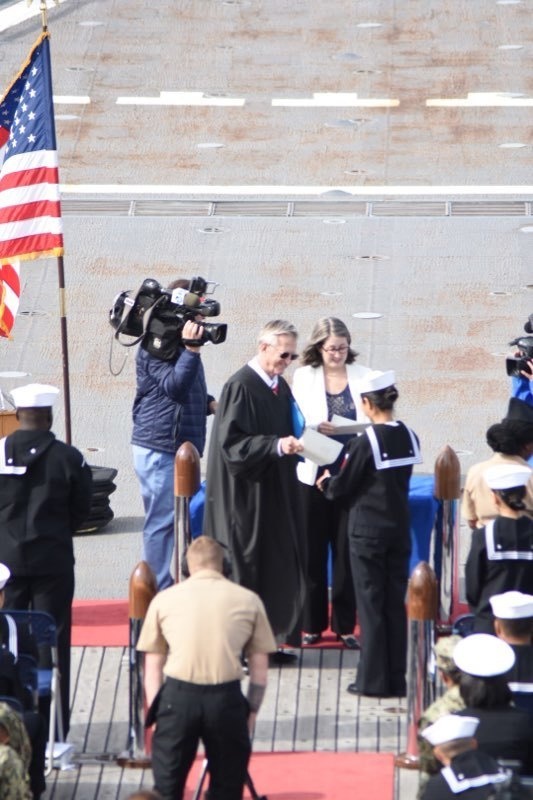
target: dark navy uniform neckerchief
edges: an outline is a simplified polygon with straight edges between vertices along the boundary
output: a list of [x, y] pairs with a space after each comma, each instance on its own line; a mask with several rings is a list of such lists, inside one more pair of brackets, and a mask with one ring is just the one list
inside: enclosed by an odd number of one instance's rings
[[487, 557], [489, 561], [511, 560], [533, 560], [533, 540], [529, 550], [522, 551], [509, 549], [504, 549], [503, 544], [498, 538], [497, 532], [495, 536], [495, 520], [490, 520], [485, 527], [485, 541], [487, 553]]
[[402, 423], [393, 423], [396, 430], [394, 438], [383, 435], [383, 431], [370, 425], [365, 431], [370, 443], [374, 459], [376, 470], [388, 469], [422, 463], [419, 445], [413, 432]]

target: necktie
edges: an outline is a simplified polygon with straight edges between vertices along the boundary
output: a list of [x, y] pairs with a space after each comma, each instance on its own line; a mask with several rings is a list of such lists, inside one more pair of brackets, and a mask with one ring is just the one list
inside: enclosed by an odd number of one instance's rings
[[278, 395], [278, 384], [276, 383], [271, 386], [272, 392], [276, 395]]

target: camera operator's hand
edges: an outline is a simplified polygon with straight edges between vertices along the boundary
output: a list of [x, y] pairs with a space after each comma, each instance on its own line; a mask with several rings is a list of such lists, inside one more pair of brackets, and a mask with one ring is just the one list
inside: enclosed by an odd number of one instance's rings
[[521, 370], [521, 375], [522, 375], [529, 380], [533, 380], [533, 359], [527, 361], [529, 371], [525, 370]]
[[[182, 331], [182, 339], [187, 350], [199, 353], [198, 348], [201, 347], [201, 341], [203, 334], [203, 327], [192, 319], [185, 322]], [[198, 340], [198, 344], [192, 344], [191, 342]]]

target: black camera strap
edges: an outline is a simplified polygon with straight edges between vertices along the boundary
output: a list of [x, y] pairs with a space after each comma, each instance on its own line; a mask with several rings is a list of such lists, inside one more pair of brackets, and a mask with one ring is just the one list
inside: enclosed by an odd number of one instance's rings
[[114, 337], [123, 347], [130, 347], [134, 346], [143, 340], [147, 333], [149, 324], [155, 310], [165, 298], [163, 295], [162, 297], [158, 298], [148, 310], [144, 312], [142, 319], [143, 329], [141, 334], [131, 342], [124, 341], [120, 339], [120, 335], [125, 324], [132, 307], [125, 302], [123, 307], [120, 321], [115, 332]]

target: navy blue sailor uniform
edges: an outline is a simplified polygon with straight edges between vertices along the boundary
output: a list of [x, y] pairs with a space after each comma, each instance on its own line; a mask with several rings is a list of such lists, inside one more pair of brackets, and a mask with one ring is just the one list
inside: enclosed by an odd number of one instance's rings
[[453, 758], [449, 766], [443, 768], [439, 774], [429, 779], [421, 800], [449, 800], [454, 797], [460, 800], [483, 800], [493, 796], [495, 784], [503, 783], [508, 777], [501, 769], [495, 759], [479, 750], [468, 750]]
[[490, 522], [484, 527], [473, 532], [470, 549], [465, 568], [466, 597], [472, 611], [475, 615], [474, 633], [494, 633], [493, 616], [490, 604], [490, 597], [511, 590], [531, 593], [533, 586], [533, 521], [526, 516], [515, 519], [500, 516]]
[[324, 495], [332, 500], [342, 499], [349, 505], [348, 528], [350, 555], [362, 640], [362, 651], [357, 673], [356, 688], [361, 694], [379, 696], [401, 696], [405, 694], [406, 684], [407, 625], [405, 607], [409, 560], [411, 547], [408, 495], [413, 465], [422, 461], [417, 435], [400, 421], [369, 426], [362, 435], [352, 440], [347, 446], [344, 465], [338, 474], [324, 482]]
[[0, 561], [7, 565], [11, 572], [11, 577], [5, 588], [5, 607], [11, 609], [47, 611], [56, 620], [57, 628], [64, 734], [69, 731], [69, 692], [71, 621], [71, 607], [74, 591], [74, 565], [73, 534], [89, 513], [92, 495], [92, 474], [82, 455], [77, 449], [58, 440], [51, 431], [21, 429], [0, 440]]
[[513, 694], [513, 701], [516, 707], [526, 711], [530, 714], [531, 726], [533, 730], [533, 644], [526, 644], [522, 645], [511, 645], [515, 655], [515, 663], [508, 677], [508, 684]]

